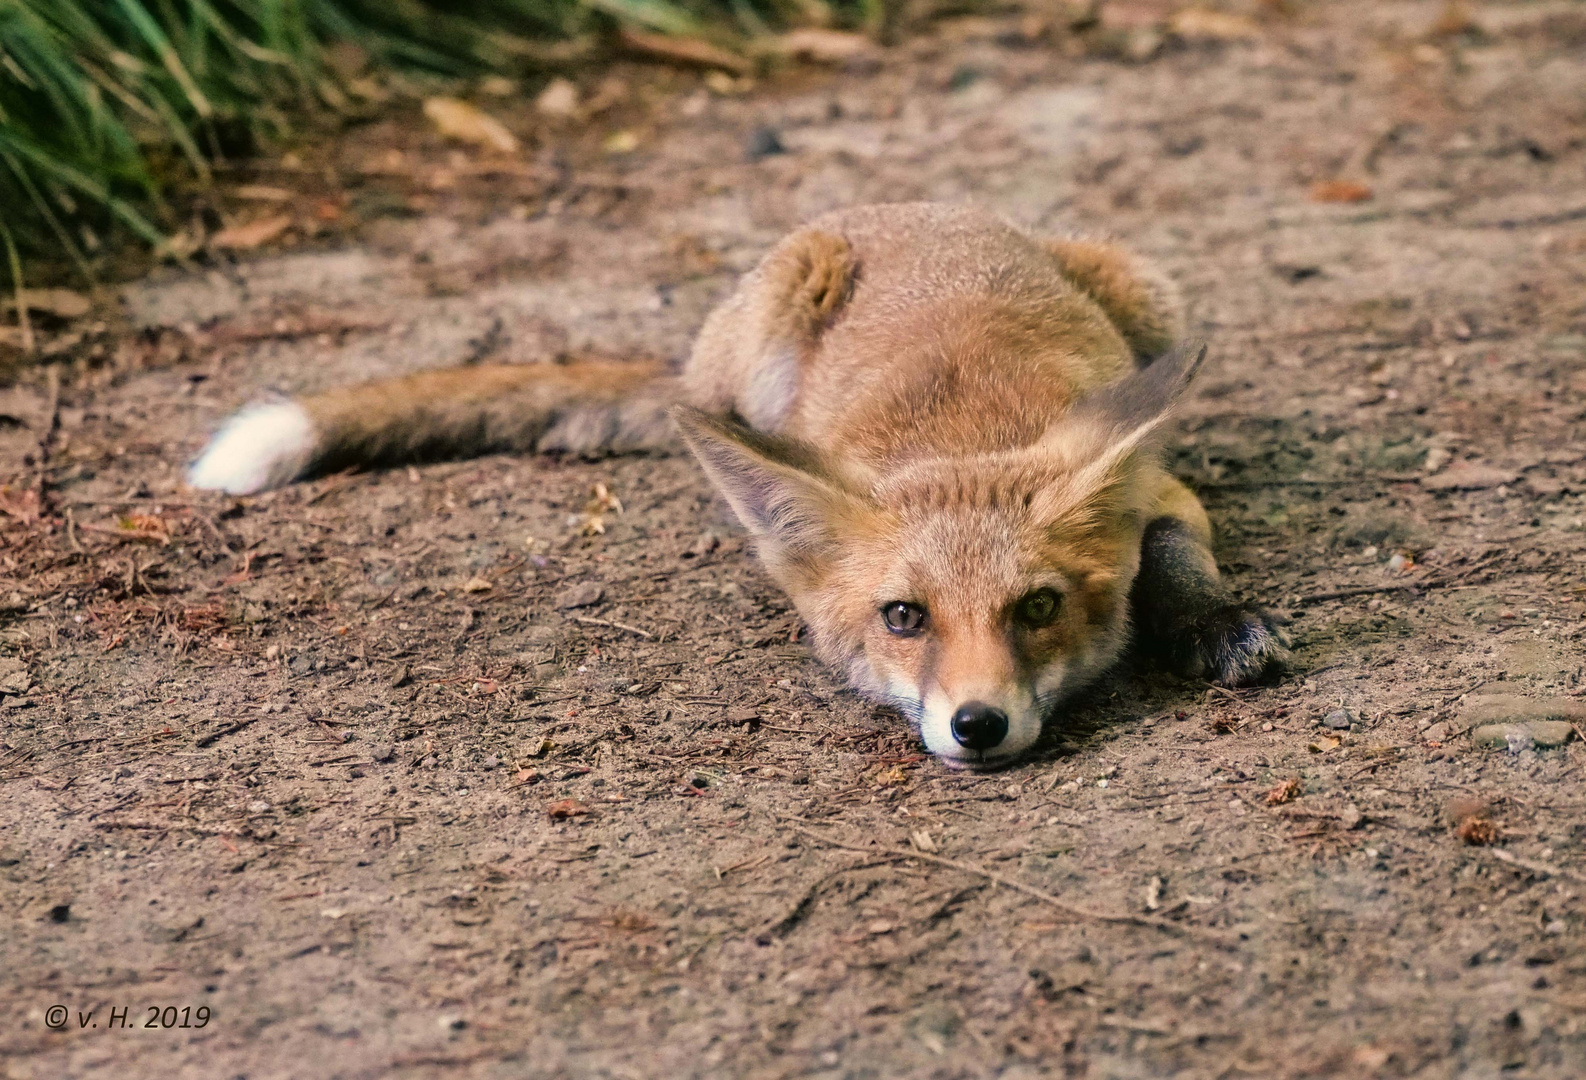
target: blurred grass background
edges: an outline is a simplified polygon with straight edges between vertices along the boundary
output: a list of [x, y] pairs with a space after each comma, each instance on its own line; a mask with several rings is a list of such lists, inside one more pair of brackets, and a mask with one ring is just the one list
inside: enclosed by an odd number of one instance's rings
[[884, 0], [0, 0], [0, 242], [15, 289], [29, 261], [72, 266], [90, 281], [95, 253], [131, 238], [159, 248], [176, 225], [167, 197], [178, 184], [205, 183], [218, 163], [249, 158], [260, 146], [337, 119], [358, 105], [358, 83], [373, 74], [428, 83], [493, 73], [520, 76], [598, 57], [621, 27], [705, 40], [733, 50], [755, 37], [797, 24], [879, 28]]

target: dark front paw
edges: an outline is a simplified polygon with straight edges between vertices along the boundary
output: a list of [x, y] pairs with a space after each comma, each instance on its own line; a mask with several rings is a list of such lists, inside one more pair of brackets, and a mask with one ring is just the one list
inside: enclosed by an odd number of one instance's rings
[[1281, 666], [1287, 661], [1289, 638], [1272, 615], [1232, 605], [1217, 611], [1188, 631], [1186, 645], [1180, 654], [1184, 661], [1181, 671], [1190, 677], [1205, 678], [1225, 686], [1243, 685], [1256, 681], [1270, 670]]

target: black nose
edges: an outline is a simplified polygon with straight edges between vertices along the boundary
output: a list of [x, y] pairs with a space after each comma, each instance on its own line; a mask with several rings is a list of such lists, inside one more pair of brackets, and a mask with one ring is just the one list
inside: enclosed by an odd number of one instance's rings
[[959, 708], [951, 719], [951, 731], [956, 741], [966, 748], [983, 751], [999, 745], [1007, 735], [1009, 723], [1006, 712], [978, 702], [969, 702]]

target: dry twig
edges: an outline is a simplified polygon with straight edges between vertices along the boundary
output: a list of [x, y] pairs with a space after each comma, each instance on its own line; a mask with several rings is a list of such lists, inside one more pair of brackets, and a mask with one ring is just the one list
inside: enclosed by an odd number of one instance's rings
[[1034, 887], [970, 863], [913, 850], [885, 848], [870, 848], [847, 844], [804, 828], [784, 822], [778, 822], [786, 828], [834, 848], [870, 855], [882, 855], [897, 859], [916, 859], [974, 875], [1037, 900], [1063, 913], [1075, 918], [1109, 923], [1141, 926], [1174, 935], [1197, 939], [1230, 951], [1238, 946], [1223, 935], [1194, 926], [1143, 915], [1096, 912], [1070, 904], [1056, 896]]

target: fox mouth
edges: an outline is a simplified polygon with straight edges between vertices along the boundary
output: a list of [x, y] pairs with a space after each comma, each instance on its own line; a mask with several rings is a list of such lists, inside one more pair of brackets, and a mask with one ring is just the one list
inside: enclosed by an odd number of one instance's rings
[[1001, 771], [1016, 765], [1026, 759], [1037, 740], [1013, 741], [996, 746], [980, 749], [956, 743], [949, 746], [932, 746], [923, 729], [919, 728], [921, 739], [936, 760], [951, 769], [981, 773], [989, 773]]
[[983, 773], [991, 773], [1004, 770], [1020, 762], [1026, 756], [1027, 750], [1017, 750], [1001, 753], [982, 751], [965, 751], [961, 754], [950, 754], [938, 753], [933, 755], [942, 763], [952, 769]]

